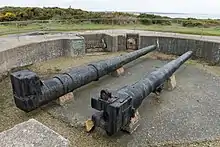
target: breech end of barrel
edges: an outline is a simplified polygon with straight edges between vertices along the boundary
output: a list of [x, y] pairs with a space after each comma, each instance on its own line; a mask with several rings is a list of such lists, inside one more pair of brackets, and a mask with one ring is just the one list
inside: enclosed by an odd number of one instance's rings
[[17, 72], [11, 73], [10, 77], [13, 91], [13, 95], [16, 106], [20, 109], [26, 112], [29, 112], [39, 107], [40, 104], [39, 97], [42, 94], [41, 87], [43, 84], [37, 74], [28, 70], [23, 70]]
[[93, 108], [100, 111], [92, 115], [92, 120], [94, 123], [95, 127], [99, 127], [105, 130], [108, 135], [110, 136], [123, 129], [126, 125], [130, 123], [130, 121], [133, 116], [135, 112], [132, 108], [132, 98], [128, 97], [123, 98], [125, 97], [124, 96], [120, 97], [112, 95], [112, 94], [105, 90], [102, 90], [99, 98], [92, 98], [91, 100], [91, 104], [92, 108]]

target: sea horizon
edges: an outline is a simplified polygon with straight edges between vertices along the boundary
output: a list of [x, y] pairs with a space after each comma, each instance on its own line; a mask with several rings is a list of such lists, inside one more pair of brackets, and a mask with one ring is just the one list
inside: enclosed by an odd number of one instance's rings
[[92, 11], [95, 12], [122, 12], [129, 13], [137, 15], [145, 13], [146, 14], [152, 14], [156, 15], [165, 16], [172, 18], [189, 18], [204, 19], [220, 19], [220, 14], [208, 14], [202, 13], [204, 14], [200, 13], [186, 13], [170, 12], [143, 12], [127, 11]]
[[148, 14], [153, 14], [163, 16], [165, 16], [173, 18], [190, 18], [205, 19], [220, 19], [220, 14], [210, 14], [194, 13], [171, 13], [155, 12], [145, 12]]

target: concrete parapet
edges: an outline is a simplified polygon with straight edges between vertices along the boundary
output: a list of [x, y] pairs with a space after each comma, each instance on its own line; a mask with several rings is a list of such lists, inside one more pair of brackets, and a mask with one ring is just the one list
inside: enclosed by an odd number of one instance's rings
[[146, 36], [140, 36], [140, 46], [141, 48], [145, 47], [149, 45], [156, 44], [158, 45], [158, 51], [169, 54], [180, 55], [190, 50], [194, 52], [193, 57], [194, 58], [199, 58], [203, 59], [209, 63], [212, 64], [219, 64], [220, 60], [220, 43], [216, 42], [207, 41], [190, 39], [186, 39], [175, 37], [166, 37]]
[[78, 35], [81, 36], [84, 38], [85, 42], [85, 51], [86, 53], [90, 52], [103, 51], [103, 48], [105, 48], [105, 44], [102, 39], [104, 38], [105, 34], [99, 33], [92, 33], [94, 34], [89, 33], [87, 34], [83, 33]]
[[105, 51], [112, 52], [112, 50], [117, 50], [112, 48], [114, 47], [112, 46], [116, 46], [112, 44], [114, 43], [112, 42], [117, 42], [112, 40], [116, 40], [117, 39], [113, 39], [113, 36], [108, 34], [106, 34], [105, 36], [104, 34], [104, 39], [106, 43], [106, 47]]
[[71, 57], [85, 54], [85, 49], [84, 38], [74, 36], [76, 37], [70, 37], [48, 40], [40, 42], [29, 43], [24, 45], [0, 51], [0, 75], [14, 68], [30, 65], [35, 63], [44, 61], [63, 56], [71, 56]]
[[110, 52], [114, 52], [126, 50], [126, 39], [125, 35], [115, 35], [113, 34], [109, 35], [111, 34], [107, 34], [103, 36], [105, 37], [104, 38], [106, 45], [106, 49], [103, 50]]
[[17, 47], [0, 52], [0, 56], [4, 57], [2, 58], [0, 58], [0, 72], [3, 72], [12, 69], [12, 68], [24, 66], [39, 62], [62, 56], [63, 56], [63, 50], [62, 48], [63, 44], [63, 40], [51, 40], [53, 41], [48, 41], [36, 43], [33, 43]]
[[113, 52], [122, 51], [127, 49], [127, 43], [128, 38], [136, 38], [135, 49], [142, 48], [154, 44], [158, 45], [158, 51], [169, 54], [180, 55], [184, 53], [189, 50], [194, 51], [193, 58], [200, 58], [211, 64], [220, 64], [220, 42], [212, 42], [207, 40], [195, 39], [184, 37], [186, 38], [175, 36], [160, 36], [156, 34], [150, 36], [146, 34], [130, 33], [128, 34], [126, 30], [125, 34], [101, 33], [87, 33], [78, 34], [81, 36], [71, 35], [65, 35], [63, 36], [59, 34], [53, 35], [48, 35], [47, 38], [42, 39], [42, 37], [36, 36], [29, 37], [25, 37], [19, 42], [9, 38], [8, 40], [12, 40], [15, 44], [7, 44], [7, 41], [3, 41], [1, 45], [0, 54], [0, 77], [8, 71], [14, 68], [25, 66], [39, 62], [43, 61], [48, 60], [62, 56], [79, 56], [83, 55], [88, 52], [104, 51]]
[[126, 36], [124, 35], [118, 35], [118, 51], [122, 51], [126, 50]]
[[82, 38], [72, 39], [67, 39], [63, 40], [64, 50], [65, 53], [63, 54], [66, 56], [74, 57], [75, 56], [81, 56], [85, 55], [86, 50], [85, 49], [85, 41], [83, 37]]

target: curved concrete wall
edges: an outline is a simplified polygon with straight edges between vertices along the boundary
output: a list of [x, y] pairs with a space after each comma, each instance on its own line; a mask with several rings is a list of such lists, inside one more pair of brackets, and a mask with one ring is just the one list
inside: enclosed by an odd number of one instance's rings
[[8, 71], [13, 68], [20, 67], [24, 66], [43, 61], [48, 60], [62, 56], [76, 56], [85, 54], [85, 48], [84, 39], [79, 37], [76, 37], [72, 38], [66, 38], [50, 40], [45, 41], [41, 42], [32, 43], [5, 50], [0, 52], [0, 75], [3, 73]]
[[[107, 37], [111, 37], [106, 41], [108, 47], [107, 50], [110, 51], [126, 50], [126, 44], [127, 34], [139, 34], [139, 43], [138, 47], [141, 48], [150, 45], [159, 43], [159, 48], [158, 50], [164, 53], [179, 55], [180, 55], [189, 50], [195, 51], [194, 52], [194, 58], [201, 58], [205, 60], [205, 61], [214, 65], [220, 63], [220, 37], [216, 36], [206, 36], [196, 35], [182, 34], [174, 33], [156, 32], [152, 31], [132, 30], [121, 30], [116, 29], [112, 30], [107, 30], [89, 31], [89, 33], [104, 33]], [[112, 37], [116, 36], [117, 35], [118, 35], [118, 40], [114, 41], [112, 41]], [[116, 43], [112, 45], [111, 43]]]
[[[25, 45], [19, 44], [19, 42], [12, 44], [1, 44], [0, 53], [0, 77], [2, 73], [9, 71], [12, 68], [24, 66], [62, 56], [76, 56], [85, 54], [86, 50], [88, 51], [89, 48], [93, 48], [92, 50], [95, 51], [94, 48], [101, 48], [103, 52], [104, 51], [108, 51], [112, 52], [126, 50], [126, 34], [107, 34], [98, 33], [100, 34], [93, 33], [95, 34], [83, 34], [84, 37], [79, 37], [75, 35], [70, 37], [60, 37], [60, 35], [49, 36], [46, 41], [40, 40], [40, 37], [36, 37], [32, 38], [26, 37], [30, 40], [22, 40], [26, 43]], [[157, 36], [157, 34], [150, 36], [146, 34], [141, 34], [138, 41], [139, 45], [139, 49], [153, 44], [158, 44], [159, 46], [158, 51], [165, 53], [171, 54], [180, 55], [187, 51], [192, 50], [194, 53], [194, 58], [201, 58], [208, 62], [212, 64], [220, 64], [220, 42], [213, 42], [205, 40], [193, 39], [189, 38], [177, 37]], [[103, 48], [102, 38], [104, 40], [107, 48]], [[8, 42], [12, 42], [10, 37]], [[4, 48], [6, 45], [11, 47]], [[36, 39], [39, 42], [35, 42]]]
[[[197, 36], [195, 37], [192, 35], [177, 35], [172, 37], [172, 35], [168, 35], [164, 34], [163, 37], [160, 33], [159, 35], [155, 33], [155, 34], [151, 36], [148, 34], [141, 32], [137, 43], [138, 43], [139, 48], [141, 48], [154, 44], [158, 44], [159, 46], [158, 51], [169, 54], [180, 55], [190, 50], [194, 52], [193, 58], [196, 59], [202, 59], [209, 63], [213, 65], [218, 64], [220, 63], [220, 37], [219, 39], [219, 43], [217, 40], [209, 41], [207, 40], [209, 39], [203, 40]], [[110, 33], [103, 34], [99, 32], [100, 33], [86, 34], [82, 35], [86, 38], [85, 43], [90, 44], [89, 49], [94, 42], [95, 48], [98, 41], [99, 43], [101, 39], [104, 39], [106, 43], [107, 47], [106, 49], [103, 49], [103, 51], [108, 51], [112, 52], [126, 50], [127, 37], [127, 34], [119, 33], [118, 34]], [[92, 38], [93, 38], [91, 42], [87, 43], [91, 37]]]
[[1, 72], [2, 70], [4, 71], [11, 68], [16, 67], [29, 65], [33, 63], [44, 61], [50, 59], [61, 56], [63, 55], [62, 44], [63, 44], [63, 40], [56, 40], [52, 41], [48, 41], [46, 42], [34, 43], [30, 44], [14, 48], [1, 52], [0, 55], [4, 58], [0, 58], [0, 59], [4, 59], [0, 61], [0, 68]]
[[140, 41], [139, 48], [140, 48], [153, 44], [158, 44], [159, 46], [158, 50], [161, 52], [171, 54], [180, 55], [184, 53], [185, 52], [190, 50], [194, 52], [194, 58], [201, 58], [208, 62], [212, 64], [219, 64], [220, 60], [220, 43], [216, 42], [207, 41], [192, 39], [186, 39], [174, 37], [167, 37], [147, 36], [141, 36], [139, 37]]

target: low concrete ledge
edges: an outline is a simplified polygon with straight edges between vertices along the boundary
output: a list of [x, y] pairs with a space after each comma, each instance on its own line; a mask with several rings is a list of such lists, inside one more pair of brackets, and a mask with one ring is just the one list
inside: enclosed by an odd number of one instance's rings
[[99, 33], [80, 33], [79, 36], [83, 36], [85, 39], [85, 43], [86, 53], [92, 52], [105, 51], [110, 52], [114, 52], [126, 50], [126, 36], [124, 35], [109, 34]]
[[101, 33], [97, 33], [89, 34], [91, 33], [84, 34], [86, 33], [81, 33], [76, 36], [82, 36], [85, 40], [85, 47], [86, 53], [92, 52], [103, 51], [105, 51], [102, 49], [106, 46], [105, 45], [102, 40], [104, 38], [105, 34]]
[[169, 54], [180, 55], [190, 50], [193, 51], [193, 58], [197, 58], [202, 59], [209, 63], [213, 65], [218, 64], [220, 63], [220, 44], [219, 42], [199, 40], [193, 39], [187, 39], [176, 37], [164, 37], [158, 36], [160, 37], [154, 36], [141, 36], [139, 37], [140, 43], [140, 48], [153, 44], [157, 44], [158, 46], [158, 51], [161, 52]]
[[0, 75], [14, 68], [30, 65], [35, 63], [44, 61], [63, 56], [71, 56], [71, 57], [84, 55], [85, 53], [85, 45], [84, 38], [82, 37], [73, 36], [71, 37], [61, 37], [56, 38], [56, 37], [46, 40], [39, 42], [33, 42], [19, 46], [13, 48], [5, 49], [0, 50]]
[[113, 35], [115, 34], [111, 35], [106, 35], [108, 34], [104, 35], [104, 39], [106, 43], [106, 47], [105, 51], [112, 52], [117, 52], [119, 50], [118, 45], [118, 35]]
[[27, 121], [14, 126], [14, 127], [10, 129], [0, 133], [0, 143], [2, 147], [56, 147], [68, 147], [69, 145], [69, 141], [60, 135], [44, 125], [37, 121], [33, 119], [31, 119]]
[[[101, 51], [115, 52], [125, 50], [127, 49], [127, 35], [135, 32], [134, 31], [124, 30], [116, 30], [106, 31], [93, 31], [87, 32], [77, 34], [64, 34], [46, 35], [46, 37], [38, 36], [26, 36], [20, 37], [19, 41], [13, 37], [5, 38], [0, 38], [0, 46], [1, 44], [0, 53], [0, 76], [14, 68], [25, 66], [38, 62], [48, 60], [62, 56], [80, 56], [85, 54], [86, 52]], [[138, 31], [138, 29], [135, 33], [138, 38], [136, 41], [137, 48], [142, 48], [154, 44], [158, 44], [158, 51], [169, 54], [180, 55], [187, 51], [192, 50], [194, 53], [192, 57], [202, 59], [209, 63], [213, 65], [220, 63], [220, 37], [206, 37], [206, 39], [200, 37], [195, 35], [177, 35], [179, 34], [173, 35], [170, 33], [154, 33], [147, 31]]]
[[177, 33], [159, 32], [150, 31], [136, 30], [121, 30], [116, 29], [112, 30], [104, 30], [88, 31], [84, 32], [88, 34], [100, 33], [104, 33], [107, 37], [110, 43], [110, 47], [107, 47], [108, 51], [112, 51], [111, 45], [113, 41], [112, 37], [115, 36], [120, 35], [124, 37], [120, 37], [120, 41], [114, 41], [121, 45], [115, 48], [115, 50], [121, 50], [121, 48], [125, 47], [124, 49], [127, 49], [126, 48], [125, 44], [126, 38], [125, 39], [126, 34], [139, 34], [139, 38], [137, 42], [139, 48], [142, 48], [153, 44], [157, 44], [158, 46], [158, 51], [169, 54], [180, 55], [187, 51], [191, 50], [194, 52], [193, 57], [193, 58], [197, 58], [202, 59], [211, 64], [212, 65], [219, 65], [220, 63], [220, 37], [216, 36], [203, 36], [199, 35], [181, 34]]

